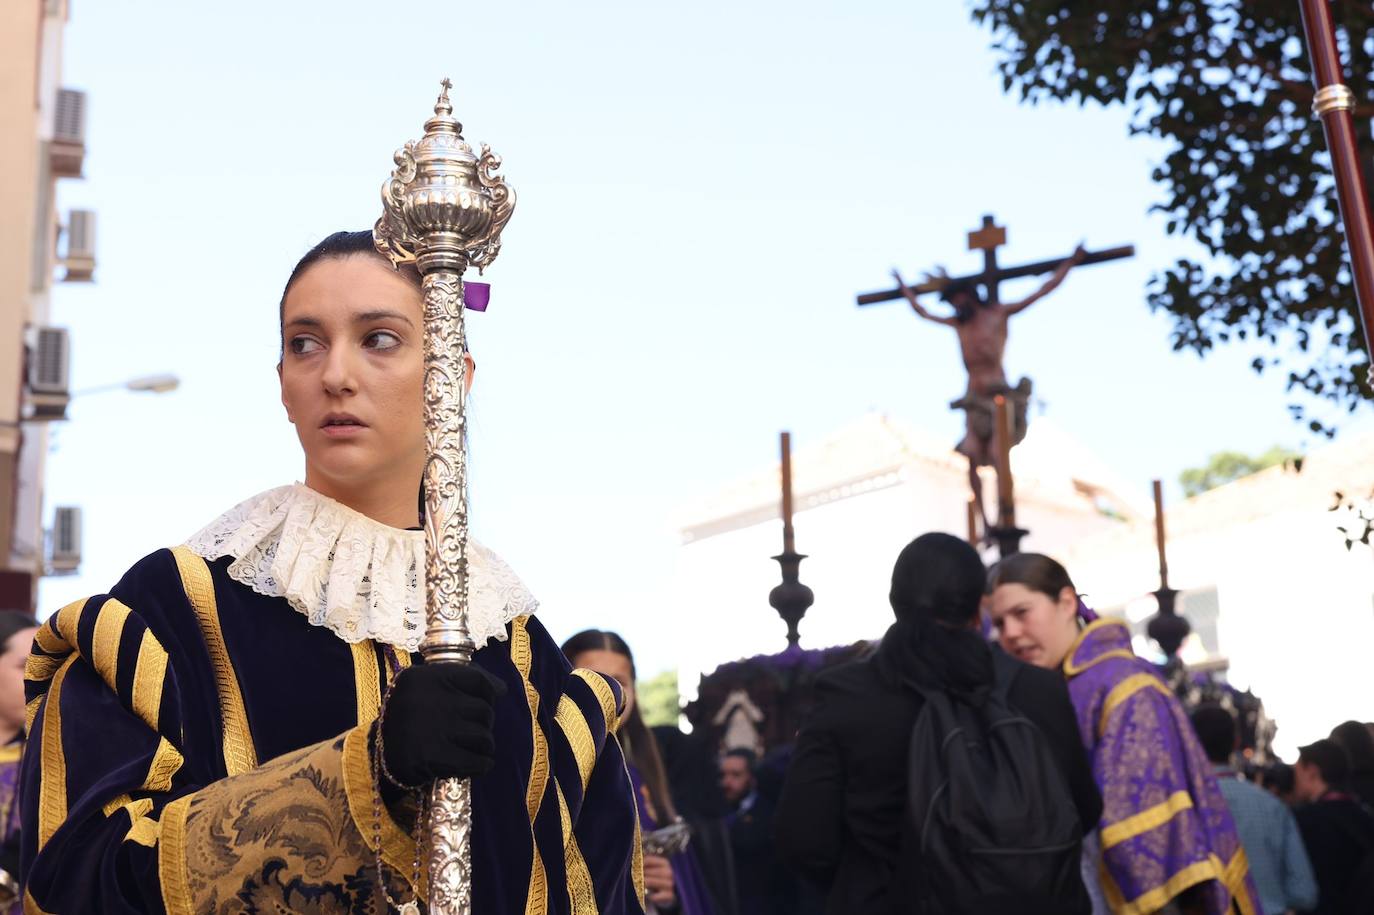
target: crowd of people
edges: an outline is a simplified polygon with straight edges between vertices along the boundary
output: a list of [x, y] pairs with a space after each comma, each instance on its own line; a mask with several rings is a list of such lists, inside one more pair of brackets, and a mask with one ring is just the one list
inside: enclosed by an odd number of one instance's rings
[[785, 747], [719, 747], [670, 726], [649, 727], [638, 706], [633, 652], [618, 634], [592, 629], [555, 641], [513, 569], [476, 541], [468, 543], [469, 632], [477, 648], [470, 665], [423, 663], [425, 580], [422, 302], [418, 274], [377, 255], [369, 232], [338, 233], [308, 251], [286, 282], [279, 313], [281, 399], [305, 455], [305, 482], [252, 495], [179, 545], [143, 558], [106, 594], [68, 604], [40, 624], [21, 613], [0, 613], [0, 895], [15, 912], [421, 912], [428, 785], [438, 778], [472, 780], [472, 911], [684, 915], [1205, 913], [1374, 913], [1374, 736], [1352, 721], [1302, 749], [1292, 768], [1245, 769], [1230, 712], [1217, 706], [1187, 712], [1153, 665], [1137, 656], [1123, 621], [1096, 618], [1059, 562], [1036, 554], [1011, 555], [988, 570], [973, 547], [947, 534], [923, 534], [899, 552], [891, 581], [892, 625], [871, 653], [820, 674], [809, 720]]

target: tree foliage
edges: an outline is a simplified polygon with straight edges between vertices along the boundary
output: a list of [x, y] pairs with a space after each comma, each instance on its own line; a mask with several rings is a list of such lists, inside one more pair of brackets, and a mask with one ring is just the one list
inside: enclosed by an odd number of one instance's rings
[[1257, 457], [1233, 451], [1218, 452], [1210, 456], [1203, 467], [1186, 469], [1181, 472], [1179, 480], [1186, 496], [1192, 497], [1230, 482], [1277, 465], [1301, 460], [1301, 456], [1295, 452], [1276, 446]]
[[648, 679], [640, 680], [637, 684], [636, 695], [642, 717], [649, 726], [678, 724], [680, 713], [677, 674], [676, 670], [669, 670]]
[[[1352, 409], [1371, 394], [1353, 289], [1338, 225], [1338, 204], [1321, 126], [1310, 113], [1314, 93], [1297, 1], [1285, 0], [972, 0], [973, 19], [991, 29], [1005, 88], [1033, 104], [1045, 100], [1122, 104], [1130, 110], [1130, 132], [1164, 140], [1168, 151], [1151, 175], [1164, 194], [1153, 209], [1164, 214], [1168, 233], [1194, 239], [1212, 256], [1205, 261], [1184, 259], [1158, 270], [1148, 286], [1148, 304], [1173, 316], [1172, 346], [1202, 353], [1230, 340], [1261, 339], [1272, 354], [1254, 361], [1256, 371], [1283, 364], [1290, 388]], [[1366, 3], [1335, 0], [1332, 15], [1345, 28], [1340, 41], [1348, 84], [1356, 96], [1361, 162], [1374, 158], [1374, 143], [1367, 126], [1374, 111], [1370, 61], [1374, 54], [1374, 7]], [[1316, 431], [1332, 431], [1312, 417], [1301, 398], [1289, 408]]]

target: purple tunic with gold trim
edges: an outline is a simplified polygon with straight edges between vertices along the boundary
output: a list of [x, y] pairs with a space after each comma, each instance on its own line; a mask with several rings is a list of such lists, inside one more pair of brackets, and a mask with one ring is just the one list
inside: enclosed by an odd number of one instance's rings
[[1122, 620], [1102, 619], [1086, 625], [1063, 665], [1082, 734], [1103, 799], [1104, 810], [1099, 829], [1102, 852], [1101, 880], [1108, 903], [1118, 915], [1156, 912], [1191, 887], [1209, 915], [1262, 913], [1249, 877], [1248, 864], [1227, 806], [1183, 708], [1153, 666], [1133, 653], [1129, 628]]

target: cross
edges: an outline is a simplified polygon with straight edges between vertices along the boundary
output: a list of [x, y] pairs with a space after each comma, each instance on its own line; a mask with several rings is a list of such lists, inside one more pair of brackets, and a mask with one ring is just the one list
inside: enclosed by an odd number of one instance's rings
[[[998, 284], [1006, 280], [1052, 273], [1063, 263], [1063, 257], [1010, 267], [1002, 267], [997, 264], [996, 249], [1007, 242], [1005, 226], [997, 226], [992, 215], [985, 215], [979, 229], [967, 233], [969, 251], [982, 250], [984, 257], [984, 267], [981, 273], [949, 278], [934, 278], [909, 286], [910, 290], [917, 294], [939, 292], [947, 283], [960, 281], [983, 284], [988, 303], [998, 302]], [[1134, 246], [1126, 245], [1103, 250], [1088, 252], [1082, 261], [1082, 265], [1096, 264], [1134, 256]], [[865, 306], [903, 299], [903, 292], [894, 286], [888, 290], [860, 294], [857, 298], [858, 305]]]
[[443, 87], [445, 97], [447, 97], [449, 91], [452, 87], [452, 83], [449, 78], [445, 77], [441, 82], [441, 86]]
[[968, 251], [982, 250], [984, 255], [984, 271], [982, 275], [986, 301], [993, 303], [998, 302], [998, 272], [996, 249], [1007, 241], [1005, 226], [996, 226], [993, 215], [985, 215], [982, 220], [982, 226], [978, 230], [968, 233]]

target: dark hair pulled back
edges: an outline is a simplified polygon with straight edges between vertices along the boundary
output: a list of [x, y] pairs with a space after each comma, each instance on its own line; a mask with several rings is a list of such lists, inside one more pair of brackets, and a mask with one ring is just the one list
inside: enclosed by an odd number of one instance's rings
[[[297, 280], [307, 269], [324, 260], [336, 260], [356, 256], [371, 256], [390, 266], [391, 262], [376, 249], [371, 230], [358, 231], [339, 231], [331, 234], [312, 247], [296, 264], [286, 282], [279, 305], [279, 338], [284, 338], [284, 305], [288, 293]], [[421, 283], [419, 272], [411, 265], [404, 265], [397, 270], [399, 275], [409, 280], [418, 288]], [[284, 352], [284, 339], [281, 346]]]
[[1057, 600], [1066, 587], [1077, 594], [1077, 590], [1065, 567], [1051, 557], [1035, 553], [1018, 553], [1001, 560], [987, 574], [986, 593], [991, 594], [999, 585], [1018, 584]]

